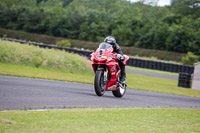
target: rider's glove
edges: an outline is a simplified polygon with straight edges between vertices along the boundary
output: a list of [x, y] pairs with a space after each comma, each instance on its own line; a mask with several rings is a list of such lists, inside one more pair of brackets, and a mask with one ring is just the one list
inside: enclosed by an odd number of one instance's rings
[[119, 54], [117, 54], [117, 56], [118, 60], [123, 61], [125, 58], [123, 55]]

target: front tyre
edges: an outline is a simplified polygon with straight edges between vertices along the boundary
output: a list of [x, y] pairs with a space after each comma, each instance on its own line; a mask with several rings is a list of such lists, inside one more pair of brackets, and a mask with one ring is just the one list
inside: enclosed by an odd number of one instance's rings
[[95, 76], [94, 85], [96, 94], [99, 96], [100, 96], [104, 95], [105, 91], [104, 78], [104, 71], [102, 70], [97, 70]]

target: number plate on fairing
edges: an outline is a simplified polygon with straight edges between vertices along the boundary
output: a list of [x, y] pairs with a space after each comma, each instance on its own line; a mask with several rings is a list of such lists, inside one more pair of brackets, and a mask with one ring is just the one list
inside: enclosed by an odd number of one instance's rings
[[115, 70], [115, 66], [114, 65], [111, 69], [111, 71], [114, 71]]
[[95, 57], [100, 58], [103, 56], [99, 55]]

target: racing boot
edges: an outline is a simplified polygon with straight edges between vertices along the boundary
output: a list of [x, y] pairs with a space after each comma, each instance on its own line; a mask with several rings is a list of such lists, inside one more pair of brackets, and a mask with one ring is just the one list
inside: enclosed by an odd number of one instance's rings
[[121, 72], [121, 79], [120, 79], [122, 84], [126, 84], [127, 83], [126, 78], [125, 67], [126, 66], [121, 63], [120, 64]]

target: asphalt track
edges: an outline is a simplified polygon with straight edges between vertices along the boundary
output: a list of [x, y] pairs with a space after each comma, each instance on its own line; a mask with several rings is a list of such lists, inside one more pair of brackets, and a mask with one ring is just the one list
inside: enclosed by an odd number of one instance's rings
[[163, 74], [150, 72], [141, 71], [135, 70], [126, 69], [126, 72], [131, 73], [142, 75], [144, 75], [154, 77], [163, 78], [167, 79], [178, 80], [178, 76], [172, 75]]
[[93, 85], [74, 83], [59, 81], [39, 79], [25, 78], [5, 76], [0, 76], [0, 111], [9, 110], [25, 110], [48, 109], [60, 109], [83, 108], [200, 108], [200, 98], [191, 97], [176, 95], [160, 93], [129, 89], [128, 88], [124, 98], [115, 98], [111, 92], [106, 92], [104, 96], [100, 97], [96, 96], [95, 91], [94, 93]]

